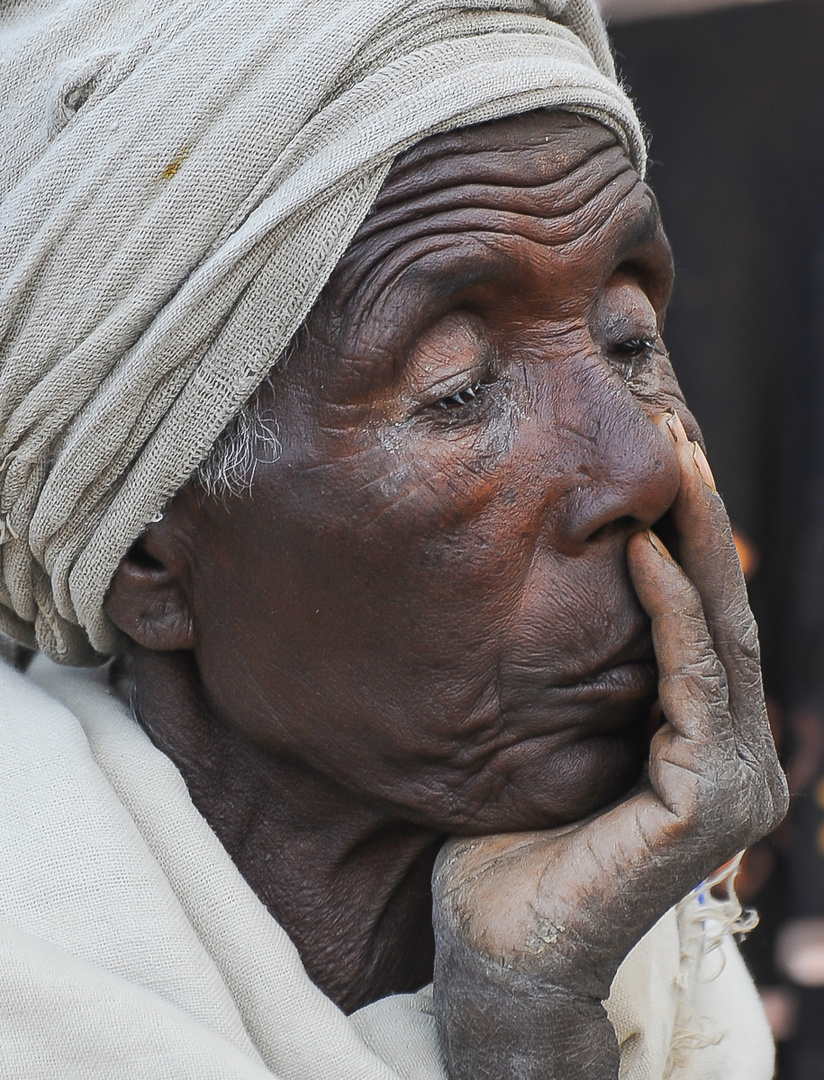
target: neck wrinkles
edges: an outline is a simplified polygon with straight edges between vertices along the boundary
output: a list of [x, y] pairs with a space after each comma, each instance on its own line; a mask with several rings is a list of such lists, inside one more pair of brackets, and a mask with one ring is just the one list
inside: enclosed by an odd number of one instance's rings
[[370, 806], [297, 761], [284, 760], [255, 746], [214, 714], [207, 701], [190, 654], [153, 652], [135, 647], [132, 653], [137, 718], [155, 745], [170, 757], [182, 774], [193, 802], [219, 838], [247, 883], [291, 937], [310, 976], [346, 1013], [391, 993], [413, 992], [431, 980], [434, 948], [431, 920], [431, 871], [443, 837], [434, 831], [391, 818], [383, 807]]

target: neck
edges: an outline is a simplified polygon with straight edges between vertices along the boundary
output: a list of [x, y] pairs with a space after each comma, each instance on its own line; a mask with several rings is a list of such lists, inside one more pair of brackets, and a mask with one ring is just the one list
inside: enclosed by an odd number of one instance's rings
[[134, 648], [133, 657], [139, 719], [154, 743], [174, 761], [185, 779], [194, 804], [218, 836], [247, 882], [290, 936], [314, 982], [347, 1013], [388, 994], [415, 991], [431, 980], [434, 953], [430, 881], [434, 860], [443, 839], [442, 835], [389, 816], [384, 808], [369, 805], [297, 760], [284, 760], [253, 745], [210, 709], [190, 653], [156, 653]]

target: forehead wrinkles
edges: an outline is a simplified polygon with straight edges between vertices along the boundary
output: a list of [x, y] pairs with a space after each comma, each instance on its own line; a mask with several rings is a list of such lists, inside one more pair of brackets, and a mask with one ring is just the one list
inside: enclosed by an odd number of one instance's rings
[[615, 178], [626, 172], [639, 179], [622, 148], [611, 139], [608, 144], [590, 148], [586, 154], [566, 155], [559, 159], [558, 148], [541, 147], [508, 151], [503, 154], [478, 153], [472, 163], [463, 156], [442, 161], [436, 183], [430, 183], [432, 176], [424, 177], [420, 185], [411, 185], [402, 198], [393, 198], [387, 206], [377, 205], [355, 235], [347, 254], [356, 257], [362, 249], [383, 235], [391, 242], [394, 230], [444, 211], [469, 207], [535, 215], [548, 219], [565, 216], [582, 207]]
[[[372, 212], [382, 210], [398, 202], [442, 188], [462, 183], [509, 183], [516, 186], [547, 183], [568, 173], [605, 148], [619, 145], [614, 133], [595, 122], [573, 114], [559, 113], [538, 113], [512, 117], [473, 128], [438, 135], [424, 140], [397, 158], [377, 198]], [[530, 179], [525, 180], [525, 169], [529, 170]]]
[[526, 188], [474, 185], [451, 189], [438, 195], [438, 206], [424, 215], [409, 214], [409, 219], [372, 235], [349, 250], [330, 281], [336, 318], [343, 330], [356, 333], [391, 289], [419, 263], [439, 254], [442, 260], [429, 259], [433, 288], [444, 294], [466, 288], [495, 274], [495, 267], [528, 268], [532, 245], [554, 250], [561, 259], [596, 244], [599, 249], [599, 262], [609, 261], [616, 252], [627, 251], [655, 235], [660, 223], [648, 190], [621, 150], [610, 149], [582, 163], [579, 168], [550, 184]]

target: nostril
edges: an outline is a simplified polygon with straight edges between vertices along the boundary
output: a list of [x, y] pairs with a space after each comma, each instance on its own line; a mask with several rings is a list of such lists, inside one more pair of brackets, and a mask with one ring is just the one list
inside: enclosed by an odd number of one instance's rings
[[610, 536], [618, 534], [627, 535], [638, 529], [639, 523], [638, 519], [630, 515], [623, 515], [604, 524], [589, 535], [587, 539], [587, 543], [595, 542]]
[[676, 560], [678, 559], [678, 534], [671, 514], [668, 510], [664, 515], [657, 520], [652, 527], [654, 532], [664, 544]]

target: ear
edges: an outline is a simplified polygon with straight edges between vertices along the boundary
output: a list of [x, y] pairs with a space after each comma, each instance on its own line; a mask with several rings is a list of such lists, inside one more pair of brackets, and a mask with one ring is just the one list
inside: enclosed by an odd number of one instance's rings
[[110, 584], [104, 603], [104, 609], [114, 624], [132, 640], [146, 649], [164, 651], [192, 649], [196, 643], [193, 614], [190, 599], [191, 568], [186, 555], [190, 548], [185, 539], [187, 520], [176, 498], [159, 521], [150, 525], [124, 556]]

